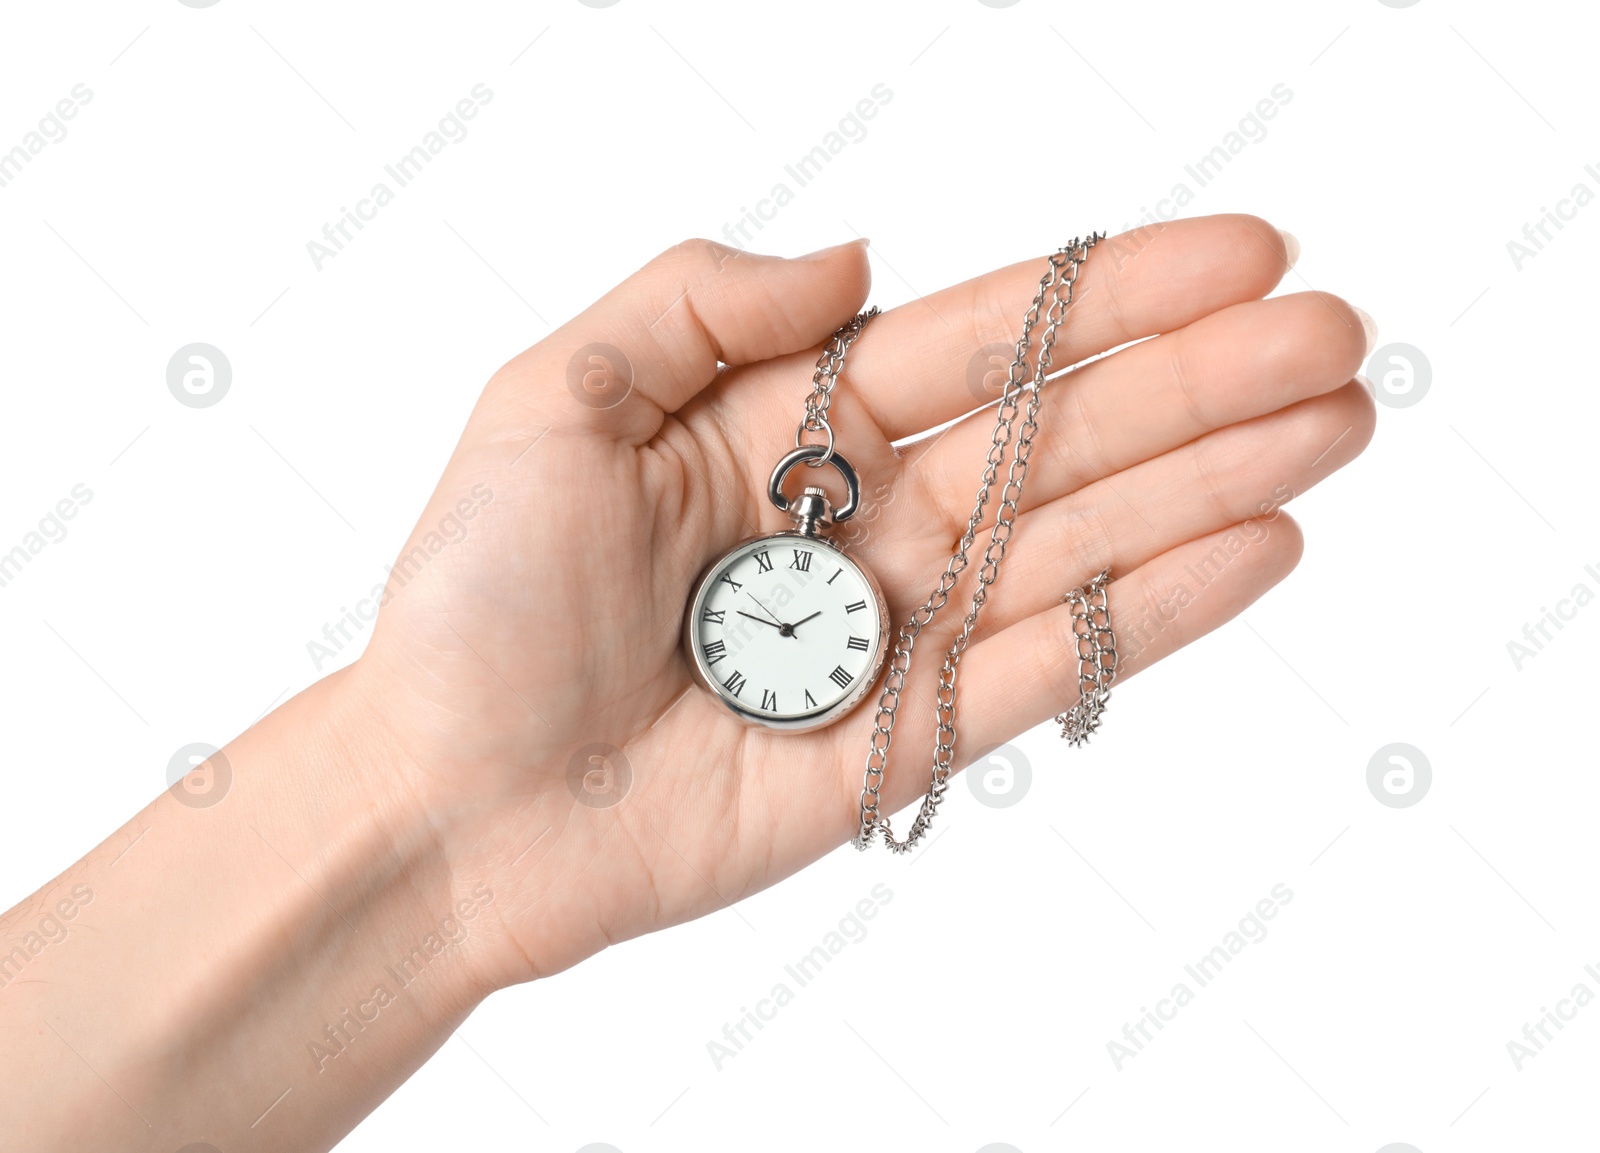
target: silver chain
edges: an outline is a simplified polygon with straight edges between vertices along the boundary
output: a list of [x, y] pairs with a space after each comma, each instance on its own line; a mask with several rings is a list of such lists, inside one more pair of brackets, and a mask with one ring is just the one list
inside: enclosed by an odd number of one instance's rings
[[1079, 665], [1079, 702], [1054, 718], [1062, 727], [1061, 736], [1073, 747], [1082, 747], [1098, 729], [1117, 673], [1118, 656], [1106, 589], [1110, 576], [1109, 570], [1104, 570], [1085, 587], [1074, 588], [1063, 596], [1063, 602], [1071, 606], [1075, 643]]
[[[956, 737], [954, 722], [957, 669], [992, 584], [997, 580], [1012, 530], [1038, 424], [1037, 419], [1057, 333], [1073, 300], [1078, 275], [1090, 249], [1104, 236], [1098, 233], [1074, 240], [1052, 256], [1024, 321], [1001, 400], [986, 466], [967, 527], [933, 593], [900, 629], [879, 705], [864, 775], [856, 848], [865, 850], [880, 830], [890, 851], [905, 853], [925, 835], [948, 787]], [[879, 808], [886, 764], [901, 695], [916, 639], [944, 606], [968, 562], [968, 553], [976, 538], [1008, 445], [1013, 451], [968, 614], [945, 656], [940, 675], [936, 713], [938, 724], [929, 789], [904, 840], [895, 840], [888, 818]], [[1050, 300], [1032, 381], [1027, 380], [1028, 352], [1048, 295]], [[1013, 441], [1013, 427], [1025, 392], [1027, 396], [1022, 422]]]
[[826, 432], [826, 452], [820, 457], [807, 463], [813, 467], [820, 467], [830, 462], [834, 454], [835, 440], [828, 416], [833, 391], [844, 362], [845, 355], [869, 320], [879, 314], [879, 308], [873, 305], [833, 333], [819, 357], [812, 381], [812, 390], [805, 400], [805, 415], [796, 430], [795, 448], [802, 447], [805, 433]]

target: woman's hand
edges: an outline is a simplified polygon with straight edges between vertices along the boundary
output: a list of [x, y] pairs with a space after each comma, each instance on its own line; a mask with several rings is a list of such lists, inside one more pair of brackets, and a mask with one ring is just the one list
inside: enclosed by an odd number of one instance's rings
[[[691, 684], [678, 639], [687, 595], [701, 567], [743, 537], [787, 527], [764, 493], [773, 462], [791, 445], [818, 346], [864, 302], [868, 263], [858, 244], [789, 262], [693, 243], [673, 250], [501, 371], [485, 391], [443, 479], [395, 567], [371, 645], [357, 663], [303, 691], [228, 744], [196, 782], [181, 781], [0, 920], [0, 1045], [29, 1056], [0, 1078], [0, 1150], [173, 1149], [192, 1144], [327, 1150], [424, 1061], [491, 990], [564, 968], [616, 941], [717, 909], [800, 868], [855, 835], [872, 705], [815, 734], [788, 737], [745, 727]], [[1352, 377], [1367, 344], [1361, 315], [1320, 293], [1263, 300], [1286, 267], [1284, 238], [1259, 219], [1225, 216], [1104, 241], [1091, 253], [1055, 351], [1058, 365], [1152, 336], [1050, 384], [1007, 567], [961, 665], [958, 762], [1073, 704], [1077, 666], [1063, 591], [1107, 567], [1123, 674], [1133, 673], [1233, 616], [1291, 569], [1300, 534], [1278, 506], [1356, 455], [1372, 431], [1373, 404]], [[993, 351], [1002, 369], [1044, 265], [1041, 257], [877, 317], [852, 348], [830, 411], [840, 450], [861, 472], [867, 505], [844, 534], [884, 585], [896, 624], [927, 596], [966, 524], [995, 415], [981, 410]], [[885, 812], [910, 803], [928, 784], [935, 670], [971, 588], [963, 586], [917, 648], [883, 792]]]
[[[555, 972], [614, 942], [718, 909], [788, 875], [854, 836], [876, 692], [846, 719], [810, 735], [781, 735], [745, 726], [692, 684], [679, 641], [686, 598], [701, 568], [741, 538], [790, 527], [764, 495], [773, 464], [792, 445], [819, 346], [865, 302], [870, 271], [863, 243], [785, 261], [692, 241], [663, 254], [581, 315], [508, 364], [488, 385], [433, 498], [398, 561], [370, 648], [345, 680], [349, 701], [395, 757], [394, 780], [430, 821], [458, 889], [487, 882], [505, 931], [479, 958], [488, 988]], [[1107, 567], [1125, 678], [1230, 619], [1291, 571], [1301, 552], [1300, 530], [1278, 507], [1354, 458], [1371, 437], [1374, 406], [1354, 375], [1370, 343], [1369, 320], [1338, 298], [1311, 292], [1265, 300], [1292, 262], [1291, 242], [1259, 218], [1228, 216], [1177, 222], [1106, 240], [1090, 253], [1053, 357], [1059, 367], [1138, 341], [1049, 385], [1009, 562], [962, 666], [957, 764], [1060, 712], [1077, 700], [1077, 664], [1063, 592]], [[860, 471], [867, 508], [840, 534], [883, 583], [895, 628], [928, 596], [966, 524], [993, 427], [992, 399], [1045, 263], [1042, 255], [890, 311], [871, 323], [851, 350], [831, 411], [839, 449]], [[914, 801], [928, 786], [937, 667], [971, 592], [965, 580], [916, 650], [884, 789], [885, 813]], [[894, 447], [954, 421], [942, 434]]]

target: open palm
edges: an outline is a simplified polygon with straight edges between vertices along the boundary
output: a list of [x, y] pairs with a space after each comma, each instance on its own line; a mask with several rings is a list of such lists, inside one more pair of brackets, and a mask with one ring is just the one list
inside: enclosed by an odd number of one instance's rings
[[[487, 962], [497, 984], [554, 972], [615, 941], [712, 911], [788, 875], [854, 836], [876, 694], [834, 726], [792, 736], [746, 726], [692, 683], [680, 640], [686, 598], [698, 572], [739, 539], [791, 527], [764, 494], [773, 463], [792, 445], [819, 346], [864, 304], [870, 273], [862, 244], [786, 261], [693, 241], [663, 254], [598, 303], [507, 365], [488, 386], [399, 564], [371, 646], [354, 672], [366, 703], [402, 750], [407, 789], [429, 808], [454, 874], [492, 885], [507, 937]], [[1280, 232], [1257, 218], [1229, 215], [1182, 222], [1105, 241], [1090, 254], [1053, 357], [1058, 367], [1120, 349], [1050, 384], [1007, 567], [962, 664], [957, 765], [1074, 704], [1078, 669], [1063, 592], [1109, 566], [1124, 678], [1231, 618], [1289, 572], [1301, 552], [1299, 529], [1277, 507], [1352, 459], [1370, 438], [1374, 407], [1354, 376], [1369, 342], [1362, 315], [1337, 298], [1312, 291], [1265, 300], [1293, 259]], [[993, 428], [995, 388], [1045, 264], [1041, 256], [894, 309], [873, 321], [852, 348], [831, 409], [839, 448], [861, 475], [865, 509], [837, 534], [884, 585], [893, 629], [927, 598], [966, 525]], [[886, 813], [915, 801], [929, 783], [938, 663], [965, 609], [966, 582], [917, 646], [883, 792]]]

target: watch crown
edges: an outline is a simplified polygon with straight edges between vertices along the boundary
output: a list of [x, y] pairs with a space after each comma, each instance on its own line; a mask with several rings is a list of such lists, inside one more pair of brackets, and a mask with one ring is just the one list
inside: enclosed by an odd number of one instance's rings
[[806, 486], [796, 500], [791, 503], [789, 512], [796, 524], [798, 531], [807, 536], [816, 536], [821, 531], [831, 526], [833, 510], [825, 489], [815, 486]]

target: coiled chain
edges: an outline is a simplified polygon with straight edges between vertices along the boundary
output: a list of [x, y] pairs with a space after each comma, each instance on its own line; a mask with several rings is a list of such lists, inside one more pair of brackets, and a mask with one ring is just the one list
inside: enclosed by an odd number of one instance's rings
[[1079, 702], [1054, 718], [1062, 727], [1061, 736], [1073, 747], [1082, 747], [1099, 727], [1117, 671], [1118, 657], [1106, 589], [1111, 574], [1105, 569], [1085, 587], [1075, 588], [1063, 596], [1063, 601], [1071, 606], [1076, 650], [1079, 663]]
[[[1011, 534], [1038, 424], [1037, 419], [1057, 333], [1073, 300], [1078, 275], [1090, 249], [1104, 236], [1097, 233], [1073, 241], [1052, 255], [1026, 316], [1002, 396], [987, 462], [968, 525], [933, 593], [899, 630], [879, 705], [864, 774], [856, 848], [864, 851], [881, 829], [889, 850], [904, 854], [925, 835], [948, 788], [956, 739], [955, 708], [957, 670], [991, 586], [998, 577]], [[895, 840], [888, 817], [880, 812], [881, 790], [899, 704], [916, 639], [946, 603], [964, 569], [1009, 446], [1010, 462], [969, 609], [941, 667], [936, 709], [938, 725], [929, 789], [904, 840]], [[1042, 311], [1046, 322], [1032, 379], [1027, 378], [1028, 353]], [[1013, 440], [1013, 426], [1020, 410], [1023, 418]]]

